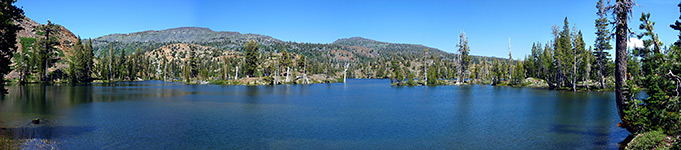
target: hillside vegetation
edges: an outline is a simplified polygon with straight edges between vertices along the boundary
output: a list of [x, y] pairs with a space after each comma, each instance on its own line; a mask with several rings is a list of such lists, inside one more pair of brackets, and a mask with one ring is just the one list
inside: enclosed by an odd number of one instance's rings
[[[96, 68], [92, 75], [93, 79], [101, 79], [108, 80], [108, 71], [103, 69], [116, 68], [107, 63], [112, 62], [116, 58], [121, 58], [122, 52], [128, 61], [137, 56], [145, 56], [136, 59], [143, 59], [145, 65], [136, 67], [149, 72], [142, 72], [134, 73], [140, 80], [149, 79], [183, 79], [183, 67], [188, 66], [191, 51], [195, 51], [199, 61], [195, 67], [205, 68], [206, 72], [199, 69], [197, 74], [204, 72], [206, 77], [200, 80], [206, 81], [218, 79], [235, 79], [239, 76], [244, 77], [243, 70], [246, 43], [252, 40], [258, 44], [257, 56], [258, 62], [257, 77], [265, 76], [272, 77], [277, 76], [296, 75], [299, 80], [303, 74], [320, 75], [325, 77], [319, 82], [335, 82], [337, 78], [393, 78], [397, 81], [397, 75], [393, 74], [395, 68], [384, 62], [396, 61], [400, 62], [405, 77], [410, 73], [414, 74], [415, 78], [424, 78], [424, 64], [437, 66], [435, 76], [443, 78], [454, 79], [456, 65], [455, 61], [457, 55], [434, 48], [415, 44], [398, 44], [378, 41], [357, 37], [340, 39], [332, 43], [326, 44], [287, 42], [267, 36], [255, 34], [243, 34], [236, 32], [214, 31], [207, 28], [191, 27], [176, 28], [156, 31], [147, 31], [123, 34], [112, 34], [92, 39], [92, 44]], [[472, 56], [473, 68], [490, 68], [493, 61], [502, 62], [506, 59], [477, 56]], [[284, 57], [283, 51], [287, 51], [290, 63], [284, 63], [285, 67], [280, 65], [279, 61]], [[479, 71], [477, 77], [490, 76], [488, 72]], [[114, 77], [118, 80], [139, 80], [134, 78], [123, 79]], [[430, 51], [426, 57], [424, 49]], [[116, 76], [131, 76], [129, 75], [112, 75]], [[236, 69], [242, 66], [242, 70]]]

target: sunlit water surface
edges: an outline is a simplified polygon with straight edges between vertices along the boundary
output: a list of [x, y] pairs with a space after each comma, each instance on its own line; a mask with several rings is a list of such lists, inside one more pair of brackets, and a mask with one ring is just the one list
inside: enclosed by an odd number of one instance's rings
[[[424, 87], [398, 87], [390, 86], [389, 80], [357, 80], [341, 83], [308, 85], [252, 86], [184, 85], [180, 83], [167, 83], [156, 81], [120, 83], [114, 85], [96, 84], [85, 86], [8, 86], [10, 94], [0, 100], [0, 126], [15, 139], [48, 139], [50, 145], [61, 149], [617, 149], [618, 145], [629, 133], [616, 126], [618, 118], [612, 92], [572, 93], [529, 88], [496, 87], [484, 85]], [[41, 119], [41, 125], [33, 125], [29, 122], [36, 117]]]

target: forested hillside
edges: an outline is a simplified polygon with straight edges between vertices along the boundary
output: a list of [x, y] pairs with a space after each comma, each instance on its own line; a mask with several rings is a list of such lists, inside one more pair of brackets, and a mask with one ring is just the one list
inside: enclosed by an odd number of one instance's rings
[[[216, 32], [207, 28], [189, 27], [184, 27], [157, 31], [148, 31], [124, 34], [112, 34], [92, 39], [93, 52], [96, 58], [96, 69], [92, 77], [99, 79], [106, 79], [110, 78], [106, 69], [119, 70], [125, 70], [126, 66], [131, 67], [135, 65], [124, 65], [117, 68], [106, 64], [110, 62], [117, 64], [125, 63], [115, 58], [128, 60], [143, 59], [145, 65], [137, 66], [137, 70], [146, 72], [131, 73], [136, 76], [112, 74], [115, 79], [134, 80], [138, 77], [145, 77], [139, 79], [176, 79], [183, 78], [182, 70], [185, 65], [198, 64], [193, 67], [200, 67], [199, 71], [190, 71], [190, 77], [205, 76], [200, 80], [207, 81], [218, 79], [235, 79], [239, 76], [244, 77], [243, 69], [246, 62], [246, 44], [251, 40], [257, 43], [256, 61], [257, 65], [256, 73], [249, 76], [261, 77], [265, 76], [269, 77], [290, 75], [300, 79], [302, 74], [317, 74], [327, 77], [319, 78], [319, 82], [335, 82], [335, 78], [392, 78], [403, 82], [410, 73], [417, 79], [425, 79], [424, 63], [435, 67], [435, 78], [448, 79], [453, 79], [456, 72], [456, 54], [448, 53], [438, 49], [416, 44], [398, 44], [383, 42], [357, 37], [341, 39], [329, 44], [287, 42], [267, 36], [254, 34], [243, 34], [236, 32]], [[477, 77], [491, 77], [490, 69], [493, 62], [507, 62], [503, 59], [479, 56], [472, 56], [471, 63], [478, 69], [470, 72]], [[191, 50], [187, 44], [193, 48], [204, 47], [209, 48], [212, 55], [207, 58], [198, 59], [194, 62], [189, 61]], [[385, 63], [393, 61], [400, 62], [398, 68], [393, 64]], [[399, 74], [394, 73], [396, 69], [402, 70]], [[197, 54], [205, 51], [197, 49]], [[280, 62], [283, 58], [290, 62]], [[171, 69], [161, 69], [166, 65]], [[120, 56], [123, 52], [125, 58]], [[145, 56], [137, 58], [138, 55]], [[424, 50], [428, 51], [427, 56]]]
[[353, 37], [351, 38], [344, 38], [336, 40], [332, 44], [342, 45], [347, 46], [356, 46], [368, 48], [377, 50], [381, 51], [396, 52], [401, 53], [418, 54], [423, 53], [423, 49], [428, 49], [432, 54], [436, 54], [441, 55], [447, 53], [438, 49], [425, 46], [421, 45], [411, 44], [399, 44], [383, 42], [373, 40], [360, 37]]
[[[338, 82], [340, 78], [391, 78], [395, 84], [425, 84], [428, 75], [431, 84], [449, 84], [457, 78], [471, 78], [472, 83], [492, 83], [493, 79], [499, 81], [510, 77], [510, 69], [495, 69], [496, 66], [506, 68], [515, 63], [506, 59], [480, 56], [466, 56], [467, 61], [459, 61], [459, 54], [448, 53], [436, 48], [413, 44], [398, 44], [378, 41], [359, 37], [344, 38], [328, 44], [288, 42], [263, 35], [221, 31], [214, 31], [207, 28], [185, 27], [154, 31], [149, 31], [121, 34], [112, 34], [92, 39], [80, 39], [61, 26], [55, 24], [41, 25], [27, 19], [21, 25], [25, 28], [17, 35], [21, 40], [15, 60], [15, 69], [8, 77], [22, 82], [55, 81], [64, 82], [76, 79], [82, 81], [159, 80], [170, 80], [197, 83], [229, 80], [228, 84], [271, 84], [294, 83]], [[67, 72], [91, 68], [90, 73], [79, 75], [87, 77], [75, 77]], [[246, 46], [249, 41], [257, 43], [254, 52], [248, 52]], [[89, 66], [72, 69], [75, 63], [85, 63]], [[77, 58], [92, 58], [88, 61], [74, 60]], [[78, 49], [77, 56], [72, 55], [74, 49]], [[245, 73], [246, 69], [250, 69], [253, 73]], [[243, 77], [255, 78], [244, 81]], [[314, 80], [308, 80], [308, 75]], [[53, 34], [46, 35], [48, 31]]]

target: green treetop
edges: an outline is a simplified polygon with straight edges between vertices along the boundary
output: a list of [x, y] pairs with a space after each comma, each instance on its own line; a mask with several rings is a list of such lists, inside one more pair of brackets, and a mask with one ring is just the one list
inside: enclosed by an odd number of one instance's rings
[[258, 44], [256, 41], [252, 40], [251, 40], [246, 44], [245, 48], [246, 52], [244, 70], [245, 75], [249, 76], [253, 76], [256, 74], [258, 66]]

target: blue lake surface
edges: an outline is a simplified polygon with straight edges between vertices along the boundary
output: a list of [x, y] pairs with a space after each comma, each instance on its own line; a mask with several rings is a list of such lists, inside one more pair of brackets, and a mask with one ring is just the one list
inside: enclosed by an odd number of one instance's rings
[[[128, 82], [110, 85], [96, 84], [77, 86], [8, 86], [9, 94], [0, 100], [0, 124], [16, 139], [47, 139], [50, 145], [62, 149], [618, 149], [618, 145], [629, 133], [616, 125], [619, 121], [612, 92], [596, 92], [574, 93], [531, 88], [498, 87], [483, 85], [421, 87], [400, 87], [390, 86], [389, 80], [352, 79], [345, 83], [305, 85], [251, 86], [188, 85], [158, 81]], [[33, 118], [41, 118], [42, 123], [38, 125], [29, 124]]]

